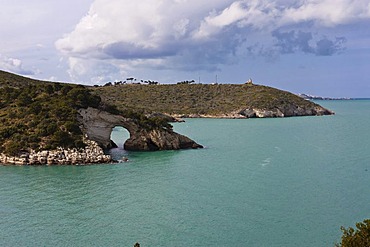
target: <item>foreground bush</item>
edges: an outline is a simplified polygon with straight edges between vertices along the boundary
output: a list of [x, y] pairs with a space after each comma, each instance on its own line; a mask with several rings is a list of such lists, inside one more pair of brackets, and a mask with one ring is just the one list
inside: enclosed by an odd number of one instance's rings
[[362, 222], [358, 223], [356, 223], [356, 227], [357, 229], [350, 227], [347, 229], [346, 228], [342, 226], [341, 229], [343, 233], [342, 237], [341, 238], [341, 243], [334, 245], [337, 247], [369, 247], [370, 245], [370, 219], [367, 219]]

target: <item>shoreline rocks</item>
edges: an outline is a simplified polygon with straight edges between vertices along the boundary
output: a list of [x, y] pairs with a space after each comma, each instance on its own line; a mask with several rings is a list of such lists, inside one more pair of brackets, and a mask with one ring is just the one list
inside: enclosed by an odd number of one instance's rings
[[86, 147], [82, 149], [67, 149], [59, 148], [55, 150], [46, 150], [37, 152], [32, 150], [31, 152], [24, 152], [17, 156], [8, 156], [4, 154], [0, 154], [0, 164], [9, 165], [76, 165], [99, 164], [114, 163], [110, 155], [106, 155], [101, 147], [94, 141], [89, 140], [85, 140]]

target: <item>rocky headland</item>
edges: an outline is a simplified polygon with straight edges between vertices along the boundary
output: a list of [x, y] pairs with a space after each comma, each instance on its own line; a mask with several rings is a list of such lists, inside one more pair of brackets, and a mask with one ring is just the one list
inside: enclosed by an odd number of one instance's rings
[[105, 152], [116, 145], [109, 139], [113, 128], [120, 125], [130, 132], [130, 137], [124, 144], [125, 150], [146, 151], [190, 149], [203, 148], [199, 144], [187, 137], [174, 132], [167, 119], [157, 115], [149, 117], [137, 110], [119, 110], [113, 105], [101, 101], [100, 96], [92, 94], [89, 88], [79, 85], [49, 82], [35, 80], [0, 71], [0, 127], [0, 164], [23, 165], [69, 165], [107, 163], [115, 162]]
[[103, 152], [115, 146], [110, 137], [112, 130], [115, 126], [121, 126], [127, 129], [130, 134], [130, 138], [125, 142], [124, 146], [125, 150], [136, 151], [178, 150], [179, 149], [195, 149], [203, 147], [189, 138], [172, 131], [172, 129], [156, 128], [149, 129], [143, 128], [133, 119], [113, 114], [94, 108], [89, 107], [85, 109], [79, 109], [77, 118], [80, 123], [80, 127], [84, 135], [83, 141], [86, 146], [82, 148], [67, 148], [59, 147], [53, 150], [34, 151], [36, 150], [21, 151], [16, 155], [7, 155], [3, 153], [0, 154], [0, 164], [17, 165], [79, 165], [94, 164], [113, 163], [117, 162], [109, 155]]

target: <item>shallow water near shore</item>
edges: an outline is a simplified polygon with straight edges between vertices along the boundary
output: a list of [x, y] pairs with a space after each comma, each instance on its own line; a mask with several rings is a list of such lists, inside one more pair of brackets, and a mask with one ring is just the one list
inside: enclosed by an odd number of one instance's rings
[[[228, 120], [222, 119], [187, 119], [185, 123], [174, 123], [174, 130], [186, 135], [203, 145], [206, 149], [147, 153], [143, 152], [127, 152], [119, 148], [112, 150], [115, 159], [128, 158], [129, 162], [117, 164], [85, 166], [22, 167], [0, 166], [0, 246], [133, 246], [136, 241], [143, 246], [326, 246], [332, 246], [341, 236], [340, 225], [354, 226], [354, 223], [370, 217], [370, 100], [352, 101], [319, 101], [318, 103], [336, 112], [334, 116], [273, 119]], [[124, 130], [118, 129], [113, 132], [113, 137], [121, 146], [127, 135]]]

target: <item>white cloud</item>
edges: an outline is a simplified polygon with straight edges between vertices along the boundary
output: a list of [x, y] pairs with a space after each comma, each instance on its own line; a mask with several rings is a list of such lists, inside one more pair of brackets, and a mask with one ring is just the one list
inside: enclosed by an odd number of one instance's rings
[[80, 20], [82, 15], [87, 11], [90, 4], [94, 0], [89, 0], [75, 1], [71, 0], [57, 1], [33, 0], [1, 0], [0, 17], [0, 21], [1, 25], [0, 30], [0, 52], [4, 54], [32, 48], [35, 44], [40, 43], [49, 45], [54, 43], [56, 39], [60, 38], [61, 34], [73, 30], [76, 23]]
[[243, 9], [242, 2], [235, 2], [225, 9], [219, 14], [213, 12], [208, 16], [204, 18], [204, 21], [202, 21], [199, 28], [195, 33], [194, 38], [207, 38], [221, 31], [225, 27], [240, 21], [247, 17], [247, 12]]
[[[109, 74], [113, 71], [123, 74], [133, 70], [137, 67], [164, 69], [189, 70], [203, 69], [208, 70], [218, 69], [218, 64], [232, 63], [237, 61], [238, 53], [254, 35], [264, 35], [267, 43], [273, 45], [272, 31], [286, 28], [286, 32], [299, 29], [300, 25], [307, 23], [313, 23], [315, 28], [321, 28], [332, 27], [370, 18], [370, 6], [367, 0], [277, 0], [273, 1], [263, 0], [216, 0], [207, 2], [196, 0], [163, 0], [159, 1], [147, 0], [136, 1], [124, 0], [95, 0], [86, 16], [82, 18], [73, 31], [57, 41], [56, 46], [59, 51], [69, 59], [71, 77], [81, 77], [88, 74], [92, 77], [101, 77], [104, 73]], [[332, 41], [327, 37], [325, 42], [318, 43], [317, 48], [329, 47]], [[313, 30], [302, 30], [308, 32]]]
[[349, 23], [350, 22], [365, 18], [365, 19], [370, 18], [370, 3], [366, 0], [311, 0], [295, 8], [288, 8], [285, 12], [282, 21], [288, 23], [294, 22], [313, 21], [318, 25], [332, 26]]
[[23, 64], [21, 60], [16, 58], [7, 57], [0, 54], [0, 69], [3, 70], [13, 72], [18, 74], [27, 75], [34, 75], [35, 73], [34, 71], [26, 69], [23, 66]]

